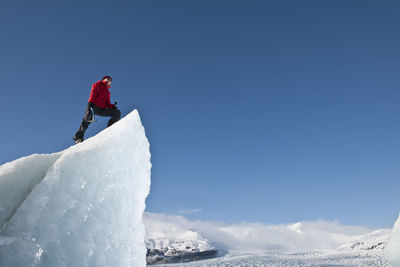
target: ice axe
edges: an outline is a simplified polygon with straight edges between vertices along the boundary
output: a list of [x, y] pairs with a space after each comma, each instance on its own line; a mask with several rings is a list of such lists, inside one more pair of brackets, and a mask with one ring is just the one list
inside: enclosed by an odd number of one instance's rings
[[97, 121], [95, 118], [95, 114], [93, 109], [94, 108], [90, 107], [91, 115], [92, 115], [90, 120], [86, 121], [89, 122], [93, 122]]

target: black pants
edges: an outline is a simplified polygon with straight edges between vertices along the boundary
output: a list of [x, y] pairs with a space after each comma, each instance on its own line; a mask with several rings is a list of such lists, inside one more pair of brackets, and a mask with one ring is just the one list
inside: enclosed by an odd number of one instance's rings
[[93, 104], [89, 103], [88, 104], [85, 113], [80, 126], [74, 137], [74, 140], [80, 139], [84, 139], [84, 134], [91, 122], [90, 122], [93, 118], [92, 119], [92, 114], [91, 107], [96, 115], [104, 117], [111, 117], [109, 121], [108, 122], [107, 127], [111, 126], [113, 123], [117, 122], [120, 118], [121, 114], [120, 110], [117, 109], [101, 108]]

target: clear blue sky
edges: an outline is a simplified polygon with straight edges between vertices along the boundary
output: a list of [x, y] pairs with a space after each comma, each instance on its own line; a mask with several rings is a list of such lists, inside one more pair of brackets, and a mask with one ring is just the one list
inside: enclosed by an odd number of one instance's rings
[[[0, 69], [2, 101], [2, 125], [0, 135], [0, 164], [26, 155], [59, 151], [73, 144], [72, 137], [78, 127], [88, 99], [91, 85], [106, 73], [112, 76], [111, 101], [118, 101], [123, 115], [138, 107], [151, 145], [152, 161], [152, 186], [146, 209], [152, 212], [178, 213], [182, 210], [201, 209], [187, 217], [228, 222], [248, 222], [281, 223], [317, 219], [338, 220], [343, 223], [377, 227], [391, 227], [400, 210], [400, 32], [400, 3], [396, 1], [174, 1], [17, 1], [4, 1], [0, 10]], [[101, 119], [89, 127], [86, 136], [91, 136], [106, 127], [107, 119]]]

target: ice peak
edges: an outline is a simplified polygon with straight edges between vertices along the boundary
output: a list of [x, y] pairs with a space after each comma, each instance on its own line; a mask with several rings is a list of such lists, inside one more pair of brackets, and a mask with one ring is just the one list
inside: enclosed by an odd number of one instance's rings
[[6, 197], [0, 196], [0, 222], [2, 229], [0, 236], [0, 266], [108, 266], [146, 266], [145, 232], [142, 217], [145, 207], [145, 200], [149, 192], [151, 168], [149, 146], [138, 112], [135, 110], [109, 128], [79, 144], [58, 153], [47, 155], [33, 155], [0, 166], [0, 187], [3, 192], [14, 192]]

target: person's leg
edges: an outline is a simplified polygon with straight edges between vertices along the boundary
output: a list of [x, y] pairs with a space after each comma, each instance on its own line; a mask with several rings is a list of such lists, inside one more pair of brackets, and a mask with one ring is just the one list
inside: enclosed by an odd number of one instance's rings
[[121, 114], [120, 110], [116, 109], [105, 109], [94, 106], [93, 109], [95, 114], [99, 116], [106, 117], [111, 117], [109, 121], [108, 122], [107, 127], [109, 127], [120, 119]]
[[121, 114], [120, 110], [116, 109], [112, 109], [111, 116], [110, 120], [108, 122], [107, 127], [111, 126], [113, 124], [118, 121], [119, 121]]
[[84, 116], [82, 119], [81, 124], [73, 139], [76, 141], [77, 140], [83, 140], [84, 138], [84, 134], [90, 124], [90, 122], [89, 122], [92, 118], [91, 109], [90, 111], [90, 106], [88, 105], [85, 112]]

